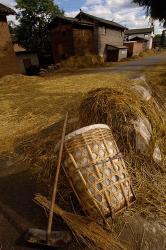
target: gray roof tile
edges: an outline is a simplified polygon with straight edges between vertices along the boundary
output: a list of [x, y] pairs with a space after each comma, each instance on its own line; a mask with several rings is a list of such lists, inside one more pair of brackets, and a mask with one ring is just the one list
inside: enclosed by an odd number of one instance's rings
[[141, 29], [134, 29], [126, 30], [125, 33], [127, 35], [131, 35], [145, 33], [150, 33], [155, 30], [153, 29], [155, 28], [143, 28]]
[[87, 18], [91, 20], [94, 20], [104, 25], [104, 24], [107, 25], [121, 29], [123, 29], [123, 30], [127, 28], [115, 22], [101, 18], [88, 14], [82, 11], [80, 11], [80, 12], [76, 17], [76, 18], [80, 18], [83, 17]]

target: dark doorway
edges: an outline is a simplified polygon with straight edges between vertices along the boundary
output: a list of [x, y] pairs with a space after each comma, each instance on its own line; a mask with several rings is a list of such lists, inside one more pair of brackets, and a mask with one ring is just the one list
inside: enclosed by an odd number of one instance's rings
[[116, 46], [106, 45], [105, 51], [106, 57], [106, 61], [109, 62], [114, 62], [118, 61], [119, 55], [119, 48], [115, 47]]
[[107, 55], [106, 59], [107, 57], [107, 62], [114, 62], [118, 61], [118, 57], [119, 51], [118, 49], [107, 49]]
[[32, 65], [31, 60], [32, 59], [27, 58], [25, 59], [23, 59], [23, 61], [25, 69], [27, 69]]
[[32, 65], [31, 59], [29, 58], [25, 58], [27, 59], [23, 59], [24, 66], [25, 68], [26, 74], [30, 76], [37, 75], [38, 75], [40, 70], [39, 66], [35, 65]]

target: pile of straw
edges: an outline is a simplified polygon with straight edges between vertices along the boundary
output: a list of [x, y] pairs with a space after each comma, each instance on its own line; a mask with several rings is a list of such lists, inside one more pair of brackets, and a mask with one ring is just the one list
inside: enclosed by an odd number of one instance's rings
[[[148, 102], [138, 93], [128, 86], [121, 85], [117, 86], [112, 85], [111, 88], [101, 88], [89, 92], [81, 104], [79, 112], [80, 116], [80, 124], [83, 126], [98, 123], [105, 123], [111, 127], [114, 137], [123, 156], [132, 178], [133, 184], [137, 199], [137, 203], [131, 210], [152, 219], [165, 220], [166, 216], [165, 208], [166, 170], [165, 162], [166, 158], [166, 139], [165, 112], [160, 104], [162, 100], [155, 99], [153, 92], [151, 89], [152, 96]], [[149, 146], [147, 144], [147, 150], [143, 153], [138, 150], [136, 146], [136, 133], [132, 122], [139, 118], [147, 118], [151, 124], [152, 130], [152, 134]], [[160, 148], [163, 160], [157, 163], [153, 160], [153, 155], [154, 147], [156, 143]]]
[[[111, 233], [106, 230], [105, 230], [98, 224], [93, 221], [89, 218], [71, 213], [63, 210], [58, 206], [54, 204], [54, 213], [59, 216], [63, 218], [63, 219], [75, 235], [78, 236], [82, 243], [83, 243], [90, 249], [100, 249], [105, 250], [112, 249], [116, 250], [125, 249], [118, 239], [115, 238]], [[36, 202], [40, 205], [48, 210], [50, 207], [50, 201], [45, 197], [39, 194], [37, 194], [35, 198], [35, 202]]]
[[60, 68], [81, 68], [91, 66], [101, 65], [104, 64], [104, 60], [99, 56], [98, 55], [86, 54], [88, 55], [80, 56], [75, 56], [71, 57], [68, 59], [60, 63]]
[[[113, 132], [114, 136], [119, 148], [123, 155], [127, 166], [131, 174], [133, 185], [137, 199], [137, 204], [130, 210], [153, 219], [161, 220], [166, 219], [165, 206], [165, 193], [166, 185], [165, 166], [166, 144], [166, 139], [165, 116], [164, 111], [160, 108], [162, 101], [158, 99], [151, 89], [152, 99], [146, 102], [139, 94], [129, 87], [129, 84], [110, 82], [110, 88], [102, 88], [91, 91], [85, 96], [80, 106], [79, 111], [80, 116], [79, 120], [75, 119], [70, 119], [67, 129], [67, 133], [84, 126], [96, 123], [105, 123], [110, 126]], [[33, 172], [37, 171], [37, 177], [39, 181], [44, 181], [50, 188], [55, 171], [56, 161], [56, 155], [54, 151], [55, 144], [59, 141], [63, 122], [60, 121], [37, 134], [27, 138], [17, 147], [16, 154], [21, 156], [24, 161], [30, 166]], [[146, 117], [152, 125], [152, 137], [146, 154], [142, 154], [136, 147], [136, 135], [132, 122], [139, 117]], [[69, 211], [81, 212], [81, 209], [62, 170], [61, 172], [59, 186], [58, 204], [63, 208]], [[154, 162], [152, 155], [156, 141], [159, 146], [162, 153], [162, 161], [159, 163]], [[73, 118], [75, 112], [70, 112], [69, 106], [70, 117]]]
[[[144, 100], [139, 94], [130, 87], [133, 82], [129, 80], [126, 82], [123, 80], [111, 81], [110, 77], [102, 76], [93, 76], [93, 82], [97, 84], [99, 80], [104, 86], [110, 85], [109, 87], [92, 90], [88, 94], [84, 94], [88, 90], [95, 88], [95, 84], [88, 86], [89, 79], [83, 77], [73, 79], [82, 81], [79, 87], [73, 84], [73, 92], [81, 87], [86, 89], [77, 98], [73, 94], [65, 108], [67, 107], [71, 118], [67, 128], [67, 133], [84, 126], [96, 123], [105, 123], [110, 126], [120, 150], [123, 154], [125, 161], [132, 178], [133, 184], [137, 199], [136, 204], [130, 208], [129, 213], [139, 213], [147, 218], [162, 221], [166, 221], [165, 204], [166, 176], [165, 171], [166, 139], [165, 116], [161, 106], [162, 102], [152, 90], [150, 90], [152, 97], [149, 101]], [[37, 175], [38, 181], [44, 181], [50, 187], [52, 187], [52, 180], [55, 173], [56, 163], [55, 144], [59, 141], [61, 133], [63, 121], [53, 124], [49, 127], [43, 129], [37, 133], [26, 137], [15, 146], [15, 151], [16, 157], [21, 156], [20, 160], [26, 162]], [[77, 200], [62, 170], [61, 170], [59, 184], [57, 204], [64, 209], [79, 214], [82, 212]], [[142, 154], [136, 147], [136, 135], [133, 126], [133, 122], [139, 117], [146, 117], [152, 125], [152, 137], [146, 154]], [[159, 145], [163, 157], [161, 163], [155, 163], [152, 156], [155, 143]], [[78, 104], [82, 99], [83, 94], [84, 98], [78, 111]], [[73, 119], [79, 113], [79, 119]], [[74, 100], [77, 100], [77, 104], [74, 106]], [[69, 86], [67, 81], [66, 86]], [[71, 224], [68, 220], [68, 224]]]

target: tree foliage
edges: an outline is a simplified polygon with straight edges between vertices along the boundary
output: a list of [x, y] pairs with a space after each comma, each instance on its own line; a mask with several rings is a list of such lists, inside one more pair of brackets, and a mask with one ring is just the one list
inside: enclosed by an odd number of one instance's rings
[[164, 22], [164, 25], [166, 25], [166, 0], [133, 0], [133, 2], [140, 5], [141, 6], [145, 7], [147, 11], [147, 14], [151, 16], [153, 19], [157, 19], [162, 22]]
[[161, 44], [162, 46], [166, 46], [166, 30], [163, 30], [161, 37]]
[[16, 32], [16, 23], [15, 25], [14, 21], [9, 21], [8, 24], [10, 33], [13, 34], [17, 33]]
[[154, 47], [156, 47], [160, 46], [161, 42], [161, 34], [158, 34], [154, 36], [153, 41]]
[[56, 3], [55, 5], [53, 0], [16, 0], [16, 7], [18, 11], [17, 18], [19, 22], [16, 33], [18, 40], [22, 46], [26, 48], [27, 49], [34, 51], [40, 51], [46, 49], [49, 45], [47, 26], [55, 14], [62, 15], [64, 14], [63, 10], [60, 9]]

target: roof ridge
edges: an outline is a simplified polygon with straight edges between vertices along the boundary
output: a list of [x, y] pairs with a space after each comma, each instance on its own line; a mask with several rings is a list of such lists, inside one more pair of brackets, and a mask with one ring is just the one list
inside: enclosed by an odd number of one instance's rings
[[76, 21], [77, 22], [84, 23], [87, 24], [85, 23], [89, 24], [94, 25], [92, 24], [91, 23], [87, 21], [82, 21], [78, 19], [80, 18], [66, 16], [58, 15], [59, 14], [55, 15], [54, 16], [55, 19], [56, 17], [68, 20]]
[[118, 24], [118, 23], [111, 20], [100, 17], [95, 16], [85, 12], [81, 11], [83, 13], [90, 16], [101, 19], [105, 21], [113, 22], [114, 23]]
[[125, 34], [135, 34], [144, 33], [148, 33], [149, 31], [149, 33], [153, 31], [154, 31], [154, 27], [150, 27], [148, 28], [144, 28], [130, 29], [125, 31]]
[[66, 21], [71, 23], [80, 25], [85, 26], [93, 27], [94, 25], [93, 23], [86, 21], [82, 21], [75, 17], [76, 18], [71, 17], [68, 17], [60, 15], [54, 15], [54, 16], [51, 22], [49, 23], [48, 28], [49, 29], [51, 29], [52, 25], [56, 24], [55, 23], [56, 18], [57, 19], [62, 19], [60, 20]]
[[135, 30], [148, 29], [154, 29], [154, 27], [148, 27], [146, 28], [139, 28], [129, 29], [129, 32], [131, 30]]
[[82, 14], [84, 14], [92, 18], [97, 19], [100, 21], [102, 21], [108, 24], [108, 22], [111, 26], [111, 24], [117, 26], [117, 27], [126, 29], [127, 28], [122, 25], [116, 22], [106, 19], [92, 15], [81, 10], [80, 10], [79, 14], [76, 15], [76, 19], [77, 17], [78, 16]]

